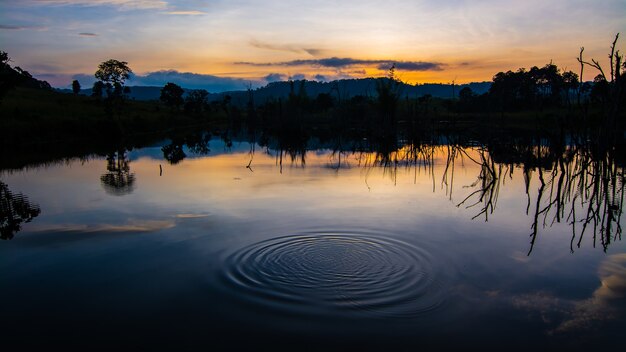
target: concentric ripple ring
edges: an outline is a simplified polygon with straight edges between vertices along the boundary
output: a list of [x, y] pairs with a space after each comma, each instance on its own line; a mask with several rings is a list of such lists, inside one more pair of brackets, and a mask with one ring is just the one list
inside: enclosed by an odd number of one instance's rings
[[332, 314], [404, 317], [413, 317], [433, 310], [440, 306], [445, 299], [443, 287], [431, 263], [430, 256], [427, 251], [402, 241], [383, 236], [348, 233], [306, 233], [275, 238], [255, 243], [239, 250], [227, 258], [222, 276], [223, 281], [240, 296], [249, 301], [269, 307], [294, 312], [313, 314]]

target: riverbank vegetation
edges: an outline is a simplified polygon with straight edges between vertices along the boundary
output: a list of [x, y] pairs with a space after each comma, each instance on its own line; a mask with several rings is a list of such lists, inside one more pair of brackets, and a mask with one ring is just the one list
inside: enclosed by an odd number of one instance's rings
[[260, 128], [288, 133], [330, 130], [353, 131], [387, 131], [397, 128], [462, 130], [500, 127], [524, 130], [554, 130], [600, 126], [613, 130], [623, 130], [626, 119], [623, 109], [626, 81], [623, 77], [626, 65], [616, 47], [617, 35], [610, 52], [610, 69], [606, 74], [598, 60], [585, 61], [582, 48], [579, 59], [582, 74], [586, 66], [598, 71], [593, 82], [580, 82], [578, 73], [562, 70], [551, 62], [544, 66], [496, 73], [488, 93], [477, 94], [467, 87], [451, 98], [445, 99], [430, 96], [410, 97], [402, 91], [403, 83], [398, 79], [392, 66], [387, 77], [377, 79], [372, 95], [351, 95], [337, 89], [314, 96], [308, 96], [304, 81], [291, 81], [288, 95], [257, 102], [253, 89], [248, 89], [248, 102], [235, 105], [227, 94], [219, 100], [209, 101], [206, 90], [187, 91], [173, 83], [165, 84], [158, 101], [137, 101], [128, 98], [129, 88], [123, 85], [133, 70], [125, 62], [111, 59], [100, 64], [94, 76], [99, 80], [93, 85], [91, 96], [62, 93], [51, 89], [47, 83], [35, 79], [25, 70], [10, 66], [8, 54], [2, 52], [2, 99], [0, 103], [0, 124], [3, 136], [1, 146], [7, 150], [22, 146], [115, 143], [125, 142], [145, 136], [163, 138], [176, 131], [192, 128], [222, 130], [244, 126], [253, 131]]

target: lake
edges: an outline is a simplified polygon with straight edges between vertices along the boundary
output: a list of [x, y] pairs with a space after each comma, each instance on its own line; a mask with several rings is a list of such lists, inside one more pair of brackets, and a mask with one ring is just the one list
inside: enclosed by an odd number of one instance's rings
[[372, 146], [366, 138], [332, 143], [310, 137], [293, 149], [287, 141], [212, 137], [193, 144], [167, 140], [138, 148], [1, 170], [2, 238], [0, 245], [2, 343], [14, 347], [61, 347], [73, 349], [206, 349], [210, 347], [348, 350], [437, 350], [449, 348], [585, 350], [620, 346], [626, 322], [626, 249], [621, 234], [625, 168], [615, 147], [602, 154], [567, 137], [560, 144], [544, 139], [496, 144], [438, 136], [423, 143], [394, 139], [394, 147]]

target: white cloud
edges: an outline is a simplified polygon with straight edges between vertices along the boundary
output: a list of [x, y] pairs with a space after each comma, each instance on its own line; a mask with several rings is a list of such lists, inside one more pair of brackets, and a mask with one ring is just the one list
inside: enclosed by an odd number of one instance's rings
[[39, 5], [69, 6], [73, 5], [84, 6], [116, 6], [125, 9], [164, 9], [168, 7], [168, 3], [166, 1], [158, 0], [30, 0], [30, 2]]
[[190, 16], [202, 15], [206, 14], [205, 12], [193, 10], [188, 10], [184, 11], [180, 10], [182, 11], [172, 11], [166, 12], [166, 14], [171, 15], [192, 15]]

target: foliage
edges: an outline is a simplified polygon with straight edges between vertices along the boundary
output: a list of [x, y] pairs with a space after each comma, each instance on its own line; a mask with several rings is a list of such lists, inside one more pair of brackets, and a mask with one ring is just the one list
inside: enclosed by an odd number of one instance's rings
[[541, 68], [535, 66], [528, 70], [521, 68], [515, 72], [511, 71], [497, 73], [493, 78], [493, 82], [489, 92], [490, 97], [499, 104], [501, 110], [517, 110], [531, 107], [539, 107], [558, 106], [569, 99], [570, 90], [578, 86], [578, 75], [571, 71], [563, 72], [555, 65], [550, 63]]
[[401, 94], [402, 82], [395, 76], [395, 64], [393, 64], [389, 70], [387, 78], [381, 78], [376, 81], [376, 89], [378, 106], [384, 119], [392, 121], [395, 120], [396, 109], [399, 98]]
[[72, 85], [72, 90], [74, 94], [79, 94], [81, 87], [81, 86], [78, 80], [73, 80]]
[[201, 113], [208, 109], [208, 91], [202, 89], [194, 90], [190, 91], [185, 99], [185, 103], [184, 108], [185, 112], [190, 113]]
[[101, 99], [104, 91], [104, 83], [101, 81], [96, 81], [93, 85], [92, 90], [92, 94], [91, 96], [98, 99], [98, 100]]
[[166, 105], [170, 107], [178, 109], [184, 102], [183, 98], [184, 90], [179, 86], [173, 83], [169, 82], [161, 89], [160, 101]]
[[29, 72], [18, 67], [12, 67], [8, 64], [11, 60], [7, 53], [3, 51], [0, 51], [0, 100], [10, 91], [18, 87], [27, 87], [37, 89], [52, 89], [48, 82], [35, 79]]
[[106, 89], [107, 95], [108, 98], [117, 97], [122, 97], [124, 91], [123, 87], [125, 82], [132, 75], [132, 70], [128, 67], [128, 63], [124, 61], [119, 61], [114, 59], [110, 59], [100, 64], [97, 71], [95, 72], [95, 76], [98, 80], [103, 82]]

